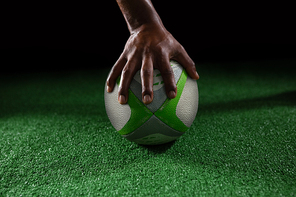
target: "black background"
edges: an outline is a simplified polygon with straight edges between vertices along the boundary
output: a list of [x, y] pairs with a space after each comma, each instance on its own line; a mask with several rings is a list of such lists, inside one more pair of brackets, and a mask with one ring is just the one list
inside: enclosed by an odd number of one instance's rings
[[[30, 3], [26, 2], [6, 4], [2, 6], [1, 32], [2, 36], [0, 45], [2, 70], [22, 71], [109, 67], [113, 65], [122, 51], [129, 34], [125, 21], [115, 0], [107, 0], [102, 3], [76, 2], [65, 2], [61, 3], [48, 2]], [[270, 3], [247, 2], [237, 1], [237, 3], [189, 1], [173, 1], [164, 0], [158, 1], [154, 0], [153, 3], [165, 26], [184, 47], [196, 63], [208, 61], [230, 61], [277, 58], [293, 58], [295, 54], [295, 16], [292, 5], [278, 2]]]

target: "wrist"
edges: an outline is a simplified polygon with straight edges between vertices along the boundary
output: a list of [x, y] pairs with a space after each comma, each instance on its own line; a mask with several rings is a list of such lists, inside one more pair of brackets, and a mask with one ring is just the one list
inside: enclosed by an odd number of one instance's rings
[[136, 34], [140, 32], [146, 31], [147, 32], [152, 31], [156, 32], [154, 31], [167, 31], [165, 27], [164, 26], [161, 21], [152, 21], [154, 22], [149, 22], [141, 24], [133, 28], [130, 28], [130, 34]]
[[151, 0], [117, 0], [117, 2], [123, 14], [128, 26], [128, 28], [131, 34], [139, 29], [140, 29], [145, 26], [153, 26], [156, 28], [160, 28], [163, 26], [160, 18], [152, 4]]

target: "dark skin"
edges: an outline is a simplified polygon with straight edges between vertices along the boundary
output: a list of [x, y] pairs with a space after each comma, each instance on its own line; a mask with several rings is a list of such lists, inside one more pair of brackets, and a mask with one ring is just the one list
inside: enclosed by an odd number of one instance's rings
[[155, 10], [150, 0], [116, 0], [125, 18], [130, 32], [130, 36], [126, 44], [123, 52], [111, 70], [107, 80], [107, 91], [112, 93], [117, 79], [121, 74], [121, 79], [118, 92], [118, 103], [125, 104], [128, 100], [128, 90], [133, 77], [138, 70], [141, 70], [142, 94], [142, 99], [145, 104], [150, 104], [153, 100], [153, 69], [155, 68], [159, 70], [163, 79], [167, 96], [172, 99], [176, 97], [177, 93], [176, 85], [173, 72], [169, 62], [172, 59], [180, 63], [185, 69], [190, 77], [197, 80], [199, 77], [194, 63], [185, 50], [180, 44], [165, 28], [159, 16]]

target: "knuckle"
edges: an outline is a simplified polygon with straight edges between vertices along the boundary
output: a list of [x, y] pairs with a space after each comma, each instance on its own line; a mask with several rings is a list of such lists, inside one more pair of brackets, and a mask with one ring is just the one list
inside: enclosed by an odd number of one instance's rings
[[192, 60], [192, 65], [190, 67], [192, 72], [196, 72], [196, 66], [194, 62]]
[[111, 86], [112, 85], [112, 81], [111, 83], [110, 79], [106, 79], [108, 80], [106, 82], [107, 86]]
[[151, 46], [146, 46], [143, 50], [143, 54], [147, 56], [150, 56], [151, 52]]
[[171, 76], [175, 73], [173, 71], [170, 67], [167, 67], [163, 68], [161, 72], [163, 74], [161, 75], [167, 76]]
[[142, 88], [142, 95], [152, 95], [152, 89], [150, 88], [144, 87], [146, 88]]
[[109, 75], [106, 81], [106, 84], [109, 86], [113, 86], [113, 84], [114, 84], [116, 79], [112, 76], [114, 75]]
[[118, 90], [118, 95], [126, 95], [127, 91], [124, 87], [120, 86]]
[[122, 71], [122, 76], [127, 76], [131, 75], [132, 72], [130, 68], [126, 67], [124, 67]]
[[143, 80], [144, 83], [142, 85], [142, 94], [152, 94], [153, 90], [153, 86], [151, 82], [150, 84], [147, 80], [146, 82], [144, 81]]
[[184, 50], [185, 52], [185, 49], [180, 43], [179, 46], [179, 50], [183, 52]]
[[170, 49], [169, 49], [166, 47], [157, 46], [156, 49], [156, 51], [160, 54], [164, 56], [168, 56], [166, 55], [168, 54]]
[[195, 66], [196, 66], [194, 61], [190, 58], [189, 59], [189, 66], [193, 67], [195, 70]]
[[172, 81], [170, 84], [169, 82], [166, 86], [166, 89], [171, 90], [175, 90], [176, 88], [176, 83], [175, 85]]
[[148, 68], [142, 68], [141, 71], [142, 75], [145, 76], [152, 76], [153, 74], [153, 70], [152, 70]]

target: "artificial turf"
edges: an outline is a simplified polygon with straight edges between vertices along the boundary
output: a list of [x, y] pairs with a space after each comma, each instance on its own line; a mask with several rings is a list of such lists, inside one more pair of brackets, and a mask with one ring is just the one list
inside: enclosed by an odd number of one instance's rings
[[109, 69], [105, 69], [7, 74], [0, 74], [0, 196], [162, 196], [296, 196], [296, 97], [295, 60], [270, 60], [268, 61], [250, 61], [215, 63], [203, 63], [197, 67], [201, 78], [198, 82], [200, 98], [199, 111], [191, 128], [182, 136], [174, 142], [158, 146], [140, 146], [121, 137], [111, 125], [105, 112], [103, 93], [105, 80]]

